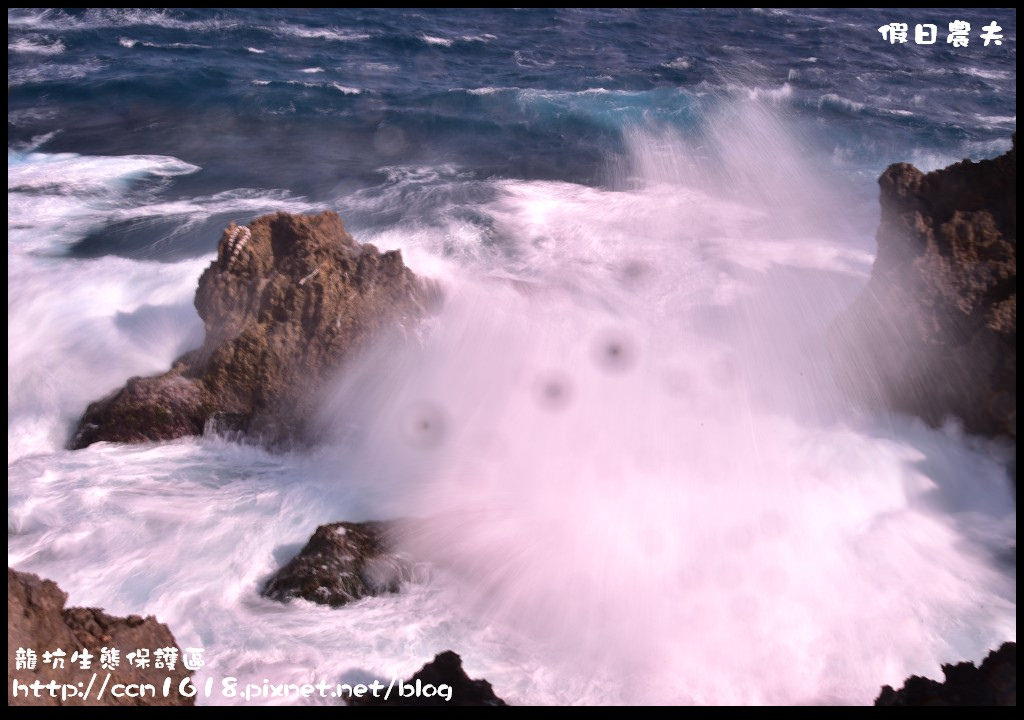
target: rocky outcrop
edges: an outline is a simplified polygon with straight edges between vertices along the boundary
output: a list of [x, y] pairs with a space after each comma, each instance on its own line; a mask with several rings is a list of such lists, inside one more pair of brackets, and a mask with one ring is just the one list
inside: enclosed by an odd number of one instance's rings
[[[449, 649], [437, 655], [402, 685], [407, 689], [403, 698], [400, 687], [393, 688], [390, 698], [365, 695], [361, 698], [352, 698], [348, 705], [421, 707], [426, 706], [506, 706], [505, 702], [496, 696], [490, 683], [482, 679], [471, 680], [463, 669], [461, 657]], [[416, 695], [416, 688], [424, 688], [428, 685], [441, 692], [428, 697], [423, 694]], [[445, 694], [450, 698], [445, 700]]]
[[928, 705], [963, 706], [1016, 706], [1016, 648], [1014, 642], [1007, 642], [987, 656], [979, 668], [969, 662], [941, 666], [945, 681], [939, 682], [918, 676], [910, 676], [900, 690], [895, 690], [890, 686], [884, 686], [875, 702], [876, 706], [905, 706]]
[[[168, 628], [151, 616], [146, 618], [134, 615], [124, 618], [111, 616], [96, 608], [64, 608], [67, 596], [54, 582], [8, 568], [8, 683], [9, 705], [193, 705], [194, 701], [178, 693], [180, 683], [192, 674], [181, 663], [181, 651]], [[151, 684], [157, 696], [131, 697], [128, 691], [116, 696], [115, 686]], [[115, 669], [107, 670], [100, 667], [103, 648], [113, 648], [119, 651], [120, 661]], [[157, 667], [156, 650], [170, 647], [178, 652], [173, 668], [161, 660], [162, 667]], [[150, 655], [149, 667], [139, 668], [126, 657], [138, 649], [147, 650]], [[35, 653], [35, 668], [17, 668], [18, 649]], [[59, 667], [45, 663], [44, 653], [52, 653], [58, 650], [64, 651]], [[92, 655], [86, 670], [81, 667], [83, 649]], [[45, 686], [52, 681], [56, 683], [55, 697]], [[37, 681], [43, 687], [34, 692], [30, 686]], [[169, 690], [167, 696], [162, 695], [166, 683]], [[18, 692], [14, 691], [14, 680], [19, 683]], [[86, 689], [92, 687], [89, 696], [84, 698]], [[101, 698], [100, 691], [105, 683], [106, 690]]]
[[961, 419], [969, 433], [1015, 437], [1016, 348], [1016, 287], [1015, 138], [1012, 149], [1001, 157], [973, 163], [969, 160], [926, 174], [905, 163], [891, 165], [880, 178], [881, 221], [877, 234], [878, 251], [869, 284], [851, 308], [834, 325], [831, 342], [841, 380], [859, 399], [919, 416], [935, 425], [951, 415]]
[[397, 528], [394, 523], [374, 522], [355, 523], [340, 522], [319, 526], [301, 551], [266, 582], [261, 595], [280, 601], [301, 598], [313, 602], [337, 607], [366, 596], [397, 592], [403, 582], [415, 582], [423, 572], [408, 557], [394, 550]]
[[206, 327], [203, 346], [180, 357], [164, 375], [129, 380], [125, 387], [88, 406], [69, 445], [76, 450], [98, 441], [137, 442], [200, 434], [207, 428], [239, 431], [270, 445], [313, 439], [309, 422], [324, 386], [348, 356], [374, 334], [387, 330], [406, 333], [438, 299], [437, 288], [415, 277], [403, 263], [399, 250], [382, 253], [371, 244], [360, 245], [348, 234], [336, 212], [305, 216], [279, 213], [258, 218], [247, 227], [229, 225], [219, 242], [217, 258], [200, 278], [194, 304]]

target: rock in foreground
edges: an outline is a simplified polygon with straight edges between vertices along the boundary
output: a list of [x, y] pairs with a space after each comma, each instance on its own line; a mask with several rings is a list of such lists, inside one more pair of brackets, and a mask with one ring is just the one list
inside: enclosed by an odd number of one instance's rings
[[269, 445], [311, 440], [309, 422], [325, 385], [345, 359], [369, 337], [384, 330], [406, 332], [436, 298], [436, 289], [415, 277], [396, 250], [382, 253], [370, 244], [360, 245], [348, 234], [336, 212], [305, 216], [279, 213], [258, 218], [247, 227], [230, 224], [220, 240], [217, 258], [200, 278], [194, 304], [206, 327], [204, 345], [176, 360], [169, 371], [160, 376], [130, 379], [125, 387], [87, 407], [70, 444], [74, 450], [98, 441], [137, 442], [200, 434], [209, 426], [245, 433]]
[[[67, 596], [54, 582], [8, 568], [8, 683], [9, 705], [193, 705], [194, 701], [178, 694], [179, 684], [192, 673], [182, 666], [180, 649], [168, 628], [151, 616], [144, 619], [138, 616], [113, 617], [96, 608], [64, 608]], [[25, 686], [37, 681], [44, 684], [54, 681], [59, 685], [73, 685], [81, 694], [89, 684], [94, 672], [98, 675], [89, 698], [75, 697], [52, 697], [47, 690], [40, 691], [40, 698], [24, 691], [13, 694], [13, 681]], [[108, 690], [102, 698], [97, 698], [107, 672], [100, 666], [101, 648], [116, 648], [121, 653], [118, 668], [109, 671]], [[156, 690], [156, 697], [115, 697], [112, 693], [115, 685], [151, 684]], [[154, 666], [156, 649], [172, 648], [178, 652], [174, 668]], [[36, 667], [32, 669], [16, 669], [16, 652], [20, 648], [36, 653]], [[127, 655], [139, 649], [148, 650], [152, 661], [148, 667], [138, 668], [128, 662]], [[63, 667], [57, 668], [45, 663], [43, 653], [58, 650], [64, 651]], [[81, 669], [81, 661], [72, 662], [72, 654], [84, 650], [91, 654], [90, 669]], [[163, 698], [164, 682], [170, 677], [170, 693]]]
[[319, 526], [301, 551], [266, 582], [261, 595], [280, 601], [301, 598], [313, 602], [337, 607], [363, 597], [398, 591], [401, 583], [414, 580], [415, 565], [407, 558], [393, 550], [392, 543], [396, 529], [393, 523], [373, 522], [356, 523], [341, 522]]
[[[408, 697], [399, 697], [399, 687], [394, 688], [391, 697], [387, 699], [366, 695], [361, 698], [353, 698], [348, 704], [353, 705], [390, 706], [506, 706], [505, 702], [496, 696], [490, 683], [482, 679], [471, 680], [463, 669], [460, 656], [449, 649], [437, 655], [432, 661], [426, 664], [408, 680], [404, 681]], [[431, 685], [436, 691], [443, 685], [450, 688], [450, 699], [446, 701], [443, 696], [434, 695], [429, 697], [415, 695], [416, 686], [422, 688]]]
[[900, 690], [895, 690], [890, 686], [884, 686], [875, 702], [876, 706], [906, 706], [929, 705], [966, 706], [1016, 706], [1016, 652], [1015, 643], [1009, 642], [989, 654], [978, 668], [971, 662], [963, 662], [956, 665], [943, 665], [941, 669], [946, 679], [941, 683], [918, 676], [910, 676]]
[[854, 394], [868, 402], [919, 416], [935, 426], [950, 415], [960, 417], [969, 433], [1015, 437], [1016, 349], [1016, 219], [1015, 138], [1011, 150], [999, 158], [977, 162], [966, 161], [926, 174], [905, 163], [891, 165], [880, 178], [881, 221], [877, 234], [878, 251], [868, 287], [834, 327], [832, 345], [841, 376]]

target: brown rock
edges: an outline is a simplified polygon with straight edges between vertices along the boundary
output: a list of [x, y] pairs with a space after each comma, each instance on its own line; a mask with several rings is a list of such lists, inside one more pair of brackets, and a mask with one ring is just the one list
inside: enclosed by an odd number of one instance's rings
[[76, 449], [101, 440], [115, 440], [123, 442], [143, 442], [149, 440], [161, 440], [202, 433], [206, 421], [216, 406], [212, 395], [203, 384], [180, 374], [181, 370], [172, 370], [164, 375], [150, 378], [130, 378], [125, 387], [106, 399], [90, 405], [80, 424], [73, 443]]
[[[192, 674], [181, 664], [181, 652], [168, 628], [153, 617], [130, 616], [125, 618], [111, 616], [96, 608], [64, 608], [67, 596], [54, 582], [8, 568], [8, 683], [9, 705], [194, 705], [194, 700], [178, 694], [180, 683]], [[179, 651], [173, 668], [156, 668], [154, 652], [164, 647]], [[103, 670], [100, 665], [101, 650], [106, 646], [120, 651], [120, 664], [113, 670]], [[36, 669], [17, 669], [16, 653], [19, 648], [35, 652], [37, 657]], [[149, 650], [151, 659], [149, 667], [139, 668], [129, 664], [125, 657], [139, 649]], [[64, 650], [64, 668], [55, 668], [43, 662], [43, 653]], [[91, 669], [81, 669], [80, 662], [71, 663], [72, 654], [84, 650], [92, 654]], [[145, 691], [134, 691], [146, 697], [129, 697], [129, 686], [146, 686]], [[56, 683], [56, 697], [52, 696], [46, 685], [52, 681]], [[37, 698], [30, 685], [37, 681], [42, 685]], [[121, 698], [115, 695], [115, 686], [124, 686]], [[170, 682], [167, 698], [162, 694], [168, 678]], [[103, 697], [99, 693], [109, 675]], [[92, 683], [89, 698], [82, 697]], [[62, 686], [71, 686], [63, 697]], [[20, 683], [18, 692], [14, 691], [14, 681]]]
[[306, 216], [279, 213], [258, 218], [248, 227], [228, 226], [218, 246], [218, 257], [201, 276], [194, 304], [205, 324], [206, 336], [202, 347], [179, 358], [168, 372], [157, 377], [131, 379], [124, 388], [88, 407], [70, 444], [76, 450], [98, 441], [135, 442], [200, 434], [208, 427], [241, 431], [269, 445], [314, 440], [309, 423], [322, 389], [346, 358], [372, 335], [387, 330], [405, 333], [438, 298], [437, 288], [416, 278], [404, 265], [399, 251], [379, 252], [374, 246], [355, 243], [334, 211]]
[[868, 287], [833, 327], [832, 347], [843, 384], [869, 405], [881, 405], [916, 415], [937, 426], [949, 415], [959, 417], [972, 434], [1015, 436], [1016, 349], [1015, 344], [1016, 278], [1015, 139], [1011, 150], [999, 158], [977, 162], [967, 160], [926, 175], [907, 163], [891, 165], [880, 178], [882, 219], [877, 234], [878, 251]]

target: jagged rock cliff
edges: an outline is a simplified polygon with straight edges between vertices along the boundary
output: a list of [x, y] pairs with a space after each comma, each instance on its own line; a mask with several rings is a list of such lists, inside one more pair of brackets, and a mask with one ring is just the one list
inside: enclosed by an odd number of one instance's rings
[[950, 415], [960, 418], [970, 433], [1015, 437], [1016, 347], [1016, 219], [1015, 138], [1011, 150], [999, 158], [977, 162], [966, 161], [926, 174], [905, 163], [891, 165], [880, 178], [881, 223], [877, 233], [878, 252], [869, 284], [850, 309], [834, 324], [831, 343], [841, 381], [858, 397], [869, 403], [917, 415], [936, 425]]
[[941, 705], [952, 706], [1016, 706], [1016, 643], [1009, 642], [989, 654], [978, 668], [969, 662], [941, 666], [945, 681], [939, 682], [918, 676], [909, 677], [902, 688], [895, 690], [890, 686], [884, 686], [874, 705], [881, 706]]
[[279, 213], [258, 218], [247, 227], [232, 224], [222, 234], [217, 258], [201, 276], [194, 304], [206, 327], [203, 346], [180, 357], [164, 375], [130, 379], [123, 388], [88, 406], [69, 445], [76, 450], [98, 441], [137, 442], [200, 434], [209, 426], [243, 432], [268, 444], [310, 440], [309, 419], [326, 384], [346, 358], [369, 337], [384, 330], [407, 332], [437, 299], [437, 289], [405, 268], [399, 251], [381, 252], [370, 244], [360, 245], [348, 234], [336, 212], [305, 216]]
[[[194, 705], [194, 700], [179, 693], [180, 683], [192, 674], [181, 662], [181, 651], [169, 629], [152, 616], [145, 618], [133, 615], [125, 618], [111, 616], [96, 608], [63, 608], [68, 596], [54, 582], [8, 568], [8, 683], [9, 705]], [[107, 671], [101, 664], [103, 647], [119, 651], [119, 662], [116, 668]], [[35, 653], [35, 668], [17, 668], [16, 655], [18, 648]], [[172, 668], [165, 661], [159, 668], [155, 651], [173, 647], [178, 653]], [[15, 679], [22, 688], [38, 681], [44, 686], [53, 681], [57, 684], [56, 697], [48, 690], [14, 690]], [[147, 667], [137, 667], [127, 656], [139, 649], [148, 651], [151, 659]], [[155, 697], [138, 690], [116, 691], [116, 686], [151, 684], [157, 692]], [[44, 653], [52, 653], [57, 650], [64, 652], [59, 662], [44, 663]], [[73, 653], [85, 650], [92, 656], [83, 670], [81, 656], [74, 659]], [[162, 691], [169, 677], [168, 693], [165, 698]], [[131, 698], [131, 693], [145, 696]], [[90, 683], [95, 673], [98, 679]]]

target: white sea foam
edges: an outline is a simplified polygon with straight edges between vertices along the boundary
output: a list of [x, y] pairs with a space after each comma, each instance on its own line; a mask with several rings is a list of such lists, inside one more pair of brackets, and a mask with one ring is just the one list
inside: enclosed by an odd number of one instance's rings
[[29, 84], [82, 79], [105, 68], [106, 64], [97, 58], [88, 58], [81, 62], [73, 63], [66, 63], [50, 62], [10, 69], [8, 75], [8, 87], [14, 87]]
[[960, 71], [965, 74], [988, 80], [1004, 80], [1012, 78], [1014, 74], [1009, 71], [979, 68], [967, 66]]
[[129, 49], [139, 46], [151, 48], [174, 49], [210, 49], [211, 46], [202, 44], [178, 42], [168, 43], [156, 43], [145, 41], [141, 41], [125, 37], [121, 37], [118, 42], [122, 46]]
[[537, 60], [530, 52], [525, 53], [519, 50], [514, 50], [513, 55], [514, 62], [521, 67], [526, 67], [545, 68], [554, 66], [556, 62], [554, 59], [545, 61]]
[[420, 36], [423, 41], [428, 44], [445, 47], [451, 47], [454, 41], [452, 39], [427, 35], [425, 34]]
[[270, 29], [279, 34], [307, 39], [318, 39], [337, 42], [352, 42], [371, 38], [369, 34], [349, 31], [333, 27], [309, 27], [287, 23], [282, 23]]
[[1016, 125], [1016, 116], [994, 116], [980, 115], [976, 118], [980, 121], [994, 125]]
[[849, 112], [856, 113], [861, 111], [866, 107], [864, 103], [857, 102], [843, 97], [833, 93], [828, 93], [819, 98], [819, 107], [831, 107], [841, 109]]
[[752, 100], [766, 99], [773, 102], [779, 102], [787, 100], [793, 96], [793, 87], [787, 82], [776, 88], [767, 88], [757, 87], [748, 89], [749, 98]]
[[65, 49], [65, 45], [61, 39], [50, 41], [44, 37], [22, 37], [8, 43], [9, 52], [43, 55], [55, 55], [63, 53]]
[[362, 89], [343, 85], [339, 83], [332, 82], [331, 86], [343, 94], [348, 95], [357, 95], [362, 93]]
[[30, 124], [42, 120], [49, 120], [59, 115], [60, 111], [53, 106], [45, 107], [34, 107], [8, 111], [8, 122], [13, 125], [17, 125]]
[[110, 211], [106, 216], [109, 220], [116, 221], [144, 218], [174, 216], [183, 223], [188, 224], [204, 220], [211, 215], [233, 212], [243, 215], [274, 211], [298, 213], [311, 212], [325, 208], [321, 205], [280, 190], [270, 191], [254, 189], [237, 189], [206, 196], [200, 196], [174, 201], [139, 204]]
[[479, 88], [472, 88], [465, 91], [469, 94], [476, 95], [489, 95], [501, 92], [510, 91], [517, 91], [520, 89], [516, 87], [481, 87]]
[[59, 134], [62, 130], [56, 130], [34, 136], [27, 142], [13, 144], [10, 151], [17, 154], [26, 154], [37, 150], [47, 143]]
[[399, 70], [399, 66], [390, 63], [376, 62], [368, 62], [361, 65], [362, 69], [367, 71], [374, 72], [390, 73]]
[[[55, 190], [69, 202], [76, 202], [87, 196], [104, 195], [110, 197], [119, 195], [129, 181], [146, 177], [170, 177], [197, 172], [199, 167], [169, 156], [139, 155], [112, 157], [97, 156], [93, 157], [69, 153], [50, 154], [36, 153], [26, 155], [8, 151], [8, 180], [9, 192]], [[28, 221], [28, 217], [18, 219]]]
[[219, 16], [198, 20], [186, 20], [168, 11], [147, 9], [92, 8], [80, 14], [70, 15], [61, 10], [54, 9], [40, 10], [35, 9], [23, 10], [8, 10], [8, 26], [48, 30], [81, 30], [116, 27], [148, 26], [191, 31], [202, 31], [226, 29], [237, 26], [240, 22]]
[[[113, 157], [98, 156], [92, 157], [69, 153], [27, 153], [8, 150], [8, 192], [60, 188], [65, 191], [69, 201], [74, 201], [82, 195], [91, 195], [103, 188], [123, 190], [124, 182], [146, 176], [159, 177], [168, 177], [196, 172], [199, 167], [172, 157], [155, 155], [137, 155]], [[23, 217], [18, 221], [29, 221], [30, 217]], [[41, 139], [48, 139], [55, 133], [51, 133]]]

